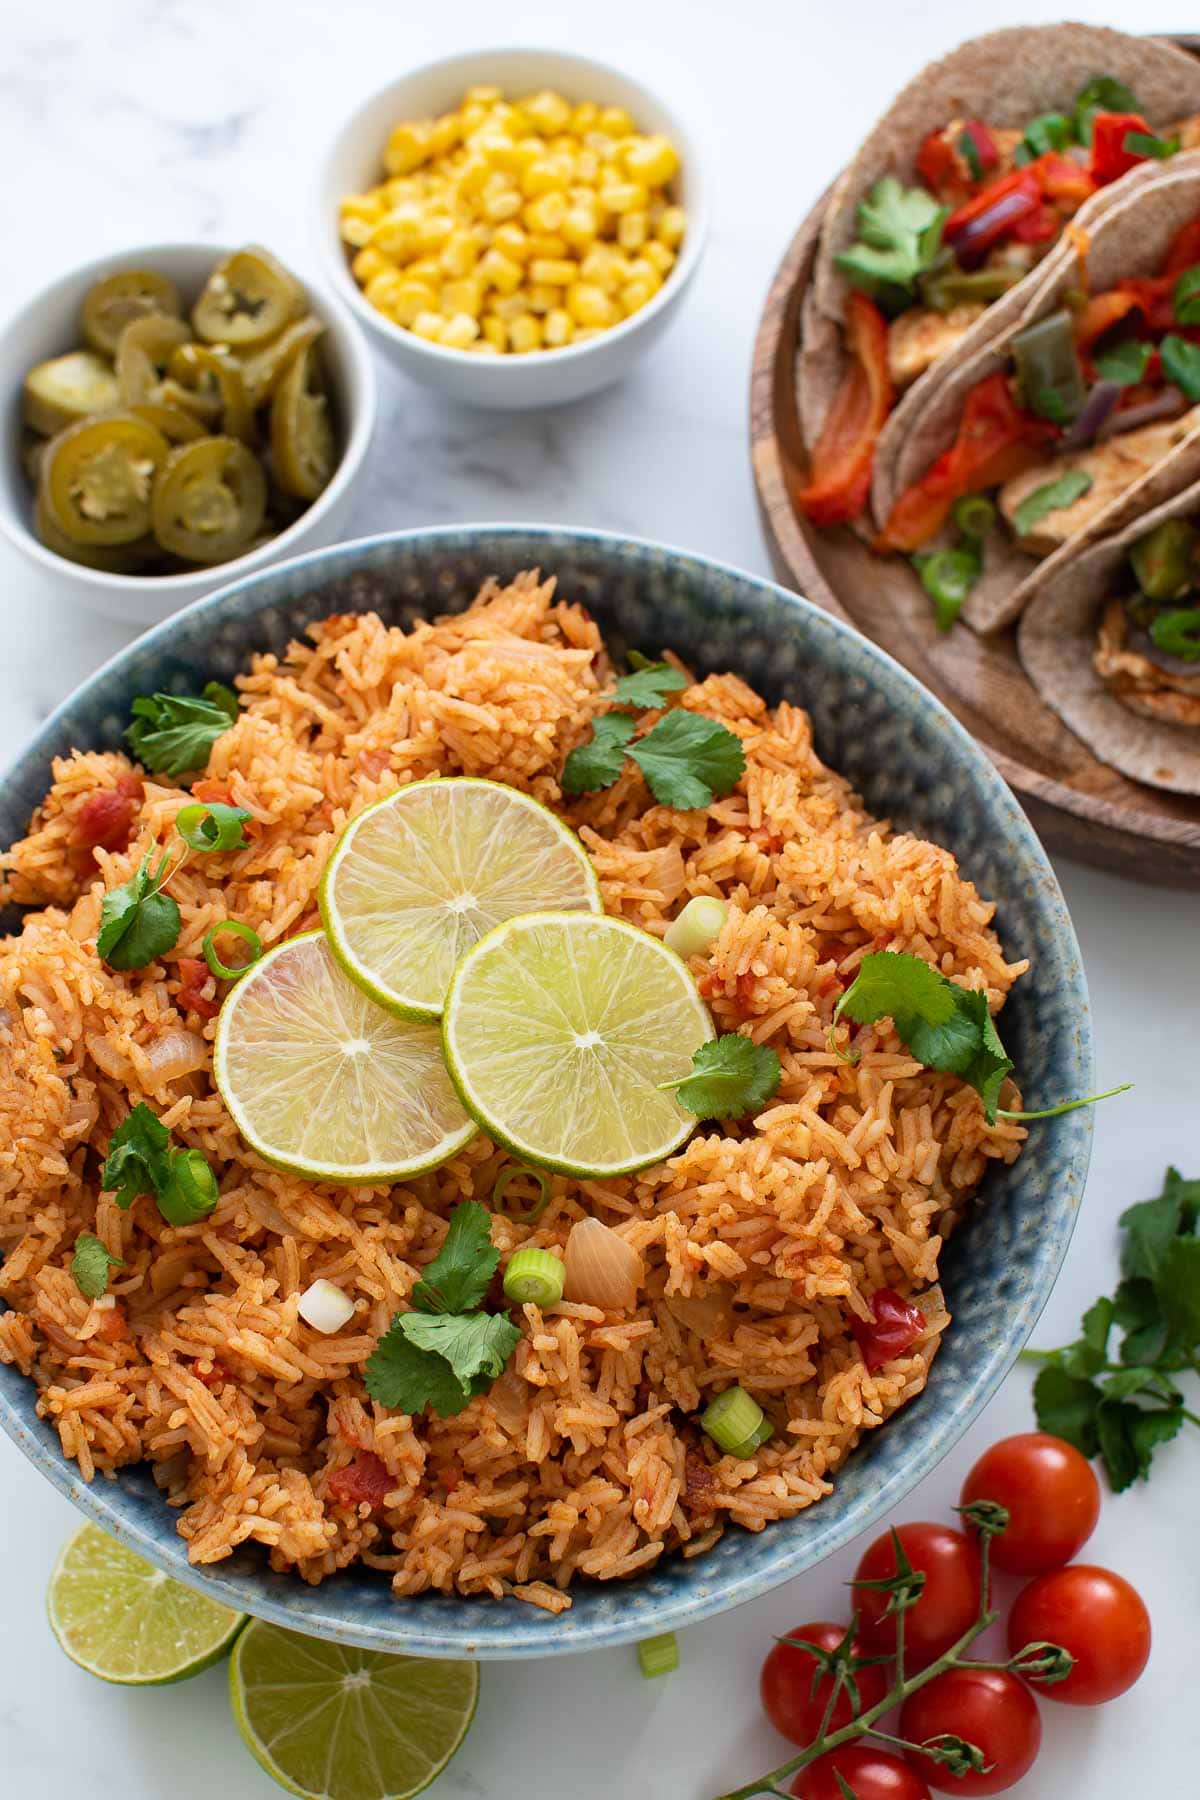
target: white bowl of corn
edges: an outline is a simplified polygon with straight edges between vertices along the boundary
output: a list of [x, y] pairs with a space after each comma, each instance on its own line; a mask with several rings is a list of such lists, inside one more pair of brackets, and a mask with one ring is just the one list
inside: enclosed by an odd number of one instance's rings
[[402, 75], [365, 103], [341, 128], [326, 159], [316, 198], [321, 248], [337, 292], [400, 370], [459, 402], [495, 409], [525, 409], [568, 402], [618, 380], [657, 338], [679, 304], [699, 261], [706, 232], [707, 188], [695, 139], [679, 116], [640, 83], [595, 60], [568, 52], [511, 48], [467, 52]]

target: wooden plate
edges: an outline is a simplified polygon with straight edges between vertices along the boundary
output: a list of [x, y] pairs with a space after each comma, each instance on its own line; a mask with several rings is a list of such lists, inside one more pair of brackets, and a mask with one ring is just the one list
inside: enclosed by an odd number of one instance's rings
[[875, 558], [848, 529], [817, 531], [795, 511], [788, 490], [801, 482], [804, 458], [796, 407], [794, 368], [801, 302], [811, 273], [827, 192], [794, 237], [769, 291], [756, 338], [751, 385], [752, 458], [758, 503], [779, 580], [881, 644], [941, 699], [975, 737], [1009, 782], [1048, 847], [1109, 871], [1165, 886], [1200, 890], [1200, 802], [1133, 783], [1099, 761], [1041, 700], [1019, 663], [1013, 630], [987, 640], [963, 626], [942, 635], [922, 610], [919, 618], [898, 617], [873, 582]]

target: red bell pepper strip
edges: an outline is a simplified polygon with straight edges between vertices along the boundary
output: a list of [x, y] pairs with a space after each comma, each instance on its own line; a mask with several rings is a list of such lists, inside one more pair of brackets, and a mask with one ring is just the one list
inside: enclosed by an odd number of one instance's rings
[[1054, 437], [1054, 427], [1021, 411], [1013, 399], [1007, 376], [1000, 370], [974, 386], [967, 396], [955, 444], [938, 457], [924, 477], [897, 498], [876, 548], [909, 552], [920, 548], [939, 532], [958, 497], [997, 486], [1030, 465]]
[[1200, 264], [1200, 219], [1195, 219], [1184, 225], [1172, 241], [1163, 266], [1162, 275], [1175, 278], [1186, 269]]
[[817, 525], [846, 523], [862, 513], [869, 492], [875, 447], [894, 400], [887, 358], [887, 324], [882, 314], [862, 293], [852, 291], [847, 302], [845, 341], [851, 361], [810, 458], [809, 482], [794, 495], [798, 508]]
[[1011, 235], [1020, 222], [1039, 212], [1042, 206], [1042, 191], [1036, 176], [1028, 169], [1019, 169], [990, 184], [952, 213], [943, 226], [943, 240], [951, 248], [962, 268], [978, 266], [998, 242]]
[[1140, 299], [1135, 293], [1115, 289], [1089, 298], [1075, 318], [1074, 333], [1077, 346], [1081, 353], [1088, 353], [1096, 342], [1122, 320], [1140, 308]]
[[961, 194], [967, 186], [962, 166], [954, 149], [942, 131], [929, 132], [923, 141], [915, 159], [914, 170], [925, 187], [939, 200], [946, 201]]
[[1126, 137], [1131, 132], [1155, 135], [1146, 120], [1138, 114], [1098, 112], [1093, 118], [1091, 172], [1097, 185], [1102, 186], [1114, 182], [1139, 163], [1148, 160], [1145, 156], [1126, 148]]
[[1028, 165], [1028, 172], [1034, 175], [1046, 199], [1056, 202], [1066, 201], [1078, 206], [1095, 192], [1096, 184], [1089, 170], [1068, 158], [1055, 152], [1046, 152]]
[[964, 123], [963, 134], [969, 137], [974, 147], [980, 170], [985, 173], [998, 165], [1000, 158], [996, 143], [986, 125], [977, 120], [969, 120]]

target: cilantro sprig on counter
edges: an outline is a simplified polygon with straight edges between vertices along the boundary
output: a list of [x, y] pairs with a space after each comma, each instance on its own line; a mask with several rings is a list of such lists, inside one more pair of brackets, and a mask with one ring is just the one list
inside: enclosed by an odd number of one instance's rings
[[430, 1407], [442, 1417], [455, 1416], [502, 1373], [521, 1336], [506, 1315], [480, 1310], [501, 1254], [491, 1243], [489, 1213], [474, 1200], [455, 1207], [444, 1243], [409, 1296], [413, 1310], [398, 1312], [364, 1365], [367, 1394], [381, 1403], [414, 1416]]
[[204, 688], [202, 697], [161, 693], [136, 698], [131, 706], [133, 721], [124, 734], [135, 756], [148, 771], [177, 777], [197, 771], [206, 765], [214, 743], [238, 718], [238, 699], [232, 690], [212, 680]]
[[[1125, 1232], [1121, 1281], [1112, 1297], [1102, 1296], [1083, 1315], [1080, 1338], [1053, 1351], [1023, 1351], [1024, 1358], [1043, 1364], [1033, 1390], [1039, 1427], [1069, 1441], [1089, 1457], [1101, 1456], [1112, 1488], [1117, 1492], [1148, 1476], [1155, 1449], [1177, 1436], [1185, 1421], [1200, 1427], [1200, 1417], [1186, 1406], [1176, 1377], [1200, 1368], [1200, 1180], [1186, 1180], [1170, 1166], [1158, 1197], [1130, 1206], [1119, 1218]], [[1116, 1351], [1111, 1348], [1114, 1330], [1121, 1335]]]
[[661, 1084], [662, 1091], [674, 1090], [680, 1103], [700, 1119], [734, 1120], [757, 1113], [778, 1090], [781, 1078], [780, 1058], [771, 1047], [759, 1044], [734, 1031], [709, 1040], [694, 1053], [692, 1073], [674, 1082]]
[[[963, 989], [918, 957], [906, 952], [871, 952], [862, 958], [855, 980], [838, 1001], [831, 1020], [831, 1040], [842, 1015], [867, 1026], [889, 1016], [899, 1037], [917, 1061], [936, 1071], [955, 1074], [979, 1093], [989, 1125], [1000, 1117], [1023, 1121], [1058, 1116], [1125, 1090], [1127, 1086], [1034, 1111], [1000, 1109], [998, 1103], [1000, 1089], [1014, 1066], [1000, 1039], [983, 990]], [[844, 1060], [857, 1061], [857, 1051], [838, 1051]]]

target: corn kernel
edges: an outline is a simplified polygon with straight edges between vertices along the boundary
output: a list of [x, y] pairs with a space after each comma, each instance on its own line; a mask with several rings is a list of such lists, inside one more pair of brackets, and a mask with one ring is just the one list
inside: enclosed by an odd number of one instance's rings
[[425, 283], [408, 278], [401, 280], [393, 291], [388, 310], [400, 325], [411, 327], [419, 315], [436, 311], [437, 299], [434, 290]]
[[543, 135], [553, 135], [565, 131], [571, 120], [572, 107], [561, 95], [549, 90], [544, 90], [520, 101], [520, 111]]
[[430, 154], [439, 157], [443, 156], [457, 145], [460, 140], [461, 131], [459, 119], [455, 113], [446, 113], [435, 120], [429, 131], [428, 143]]
[[567, 308], [575, 321], [583, 327], [606, 327], [614, 323], [617, 315], [613, 301], [599, 286], [578, 280], [568, 290], [566, 296]]
[[623, 249], [632, 250], [640, 249], [645, 243], [648, 235], [648, 214], [644, 211], [638, 210], [620, 215], [618, 219], [617, 232], [617, 242]]
[[653, 266], [660, 275], [664, 276], [670, 271], [676, 259], [673, 251], [657, 239], [653, 239], [641, 246], [641, 256]]
[[646, 277], [642, 276], [629, 281], [622, 286], [619, 292], [619, 300], [623, 312], [628, 316], [647, 304], [657, 290]]
[[524, 208], [523, 217], [526, 224], [533, 233], [558, 233], [569, 209], [566, 195], [561, 191], [551, 191], [528, 203]]
[[666, 137], [657, 134], [634, 140], [624, 146], [623, 162], [630, 179], [649, 186], [661, 186], [672, 180], [679, 170], [679, 156], [673, 145]]
[[566, 243], [574, 249], [581, 250], [585, 249], [595, 240], [597, 233], [597, 222], [594, 212], [582, 206], [574, 206], [569, 209], [562, 222], [561, 234]]
[[417, 248], [422, 253], [440, 252], [456, 231], [456, 221], [447, 213], [427, 213], [422, 218], [418, 227], [417, 240]]
[[521, 183], [523, 192], [527, 198], [531, 199], [553, 192], [564, 192], [570, 184], [573, 171], [564, 158], [544, 156], [530, 163], [523, 173]]
[[483, 318], [481, 324], [483, 339], [498, 351], [505, 351], [507, 347], [507, 328], [505, 322], [495, 315], [488, 315]]
[[384, 151], [383, 162], [388, 174], [403, 175], [420, 166], [430, 154], [430, 127], [423, 122], [410, 122], [397, 125], [390, 134]]
[[570, 259], [534, 258], [529, 264], [528, 273], [530, 280], [535, 283], [553, 286], [569, 286], [578, 278], [578, 265]]
[[633, 120], [622, 107], [609, 107], [601, 110], [596, 127], [602, 133], [613, 138], [623, 138], [633, 133], [634, 128]]
[[393, 268], [372, 276], [364, 287], [364, 296], [370, 304], [380, 310], [391, 310], [397, 290], [402, 279], [398, 271]]
[[578, 103], [572, 110], [570, 121], [571, 133], [578, 138], [582, 138], [590, 131], [595, 129], [600, 110], [597, 104], [591, 101]]
[[641, 183], [633, 182], [608, 181], [599, 189], [599, 199], [602, 207], [616, 214], [646, 209], [649, 199], [648, 191]]
[[526, 289], [522, 288], [510, 295], [498, 296], [490, 301], [490, 310], [496, 318], [509, 322], [525, 313], [528, 309], [528, 298]]
[[479, 282], [495, 287], [503, 294], [512, 294], [521, 284], [524, 278], [522, 266], [496, 249], [489, 249], [479, 261], [476, 272]]
[[531, 312], [545, 314], [559, 306], [562, 296], [558, 287], [547, 284], [530, 283], [524, 291], [527, 305]]
[[480, 335], [480, 326], [477, 319], [465, 313], [457, 313], [444, 322], [439, 341], [447, 347], [463, 350], [469, 348]]
[[527, 353], [541, 347], [542, 339], [542, 330], [541, 321], [530, 314], [522, 314], [509, 323], [509, 341], [511, 349], [518, 354]]
[[381, 252], [373, 248], [364, 248], [357, 253], [350, 266], [356, 281], [364, 287], [374, 276], [392, 271], [394, 265]]
[[543, 344], [549, 348], [561, 347], [572, 341], [575, 329], [574, 322], [566, 309], [556, 308], [547, 313], [543, 322]]
[[491, 242], [493, 248], [505, 256], [520, 261], [529, 256], [529, 240], [523, 228], [511, 222], [507, 222], [495, 228]]
[[656, 226], [655, 235], [660, 242], [671, 248], [677, 248], [683, 239], [686, 227], [686, 216], [682, 207], [669, 205], [664, 211]]
[[442, 267], [450, 277], [459, 278], [469, 275], [474, 268], [478, 259], [477, 246], [470, 232], [459, 229], [450, 236], [441, 251], [439, 259]]
[[447, 316], [463, 315], [477, 317], [483, 306], [483, 284], [478, 278], [465, 278], [443, 284], [440, 297], [440, 309]]
[[411, 324], [410, 328], [414, 334], [432, 341], [439, 341], [446, 322], [440, 313], [432, 311], [426, 311], [418, 314]]
[[520, 194], [512, 189], [501, 192], [495, 192], [485, 197], [480, 208], [482, 215], [492, 222], [498, 224], [515, 217], [521, 210], [522, 203]]
[[580, 278], [586, 283], [595, 285], [603, 289], [612, 290], [622, 281], [628, 278], [629, 273], [626, 259], [613, 246], [596, 241], [583, 258], [579, 267]]
[[598, 179], [601, 165], [598, 155], [592, 150], [584, 149], [578, 153], [575, 163], [575, 174], [580, 183], [594, 186]]
[[416, 252], [421, 226], [421, 212], [416, 203], [408, 202], [387, 213], [372, 229], [369, 241], [371, 246], [392, 257], [407, 258]]
[[515, 147], [512, 139], [507, 133], [492, 126], [487, 126], [474, 133], [470, 141], [470, 147], [473, 152], [484, 157], [494, 169], [500, 170], [509, 166], [507, 161]]
[[530, 235], [527, 240], [529, 258], [554, 259], [566, 256], [568, 248], [565, 238], [555, 234]]
[[439, 259], [431, 256], [417, 259], [407, 264], [406, 274], [413, 278], [435, 286], [440, 282], [442, 273]]
[[482, 191], [492, 171], [485, 158], [472, 152], [458, 168], [455, 179], [459, 194], [468, 198]]
[[492, 84], [478, 84], [467, 89], [464, 98], [465, 103], [472, 103], [486, 107], [498, 103], [502, 98], [503, 91], [500, 86]]

